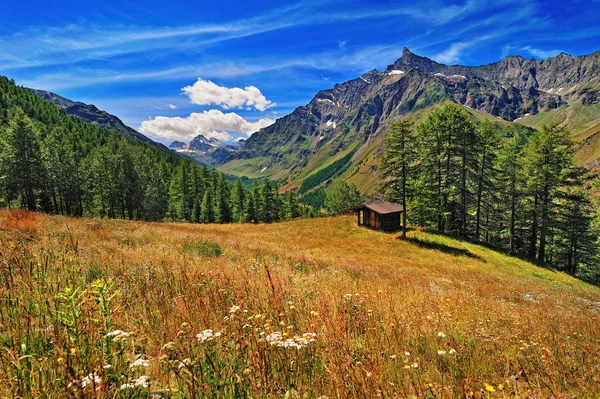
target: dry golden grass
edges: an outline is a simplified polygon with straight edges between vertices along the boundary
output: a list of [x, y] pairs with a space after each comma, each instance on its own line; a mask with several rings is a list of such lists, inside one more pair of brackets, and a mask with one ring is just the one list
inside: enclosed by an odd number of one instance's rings
[[412, 241], [397, 240], [395, 236], [356, 227], [354, 217], [300, 220], [270, 225], [211, 225], [167, 224], [69, 218], [0, 210], [0, 397], [112, 397], [131, 398], [156, 397], [340, 398], [353, 397], [598, 397], [600, 390], [600, 290], [562, 274], [545, 270], [481, 247], [417, 231], [409, 234]]

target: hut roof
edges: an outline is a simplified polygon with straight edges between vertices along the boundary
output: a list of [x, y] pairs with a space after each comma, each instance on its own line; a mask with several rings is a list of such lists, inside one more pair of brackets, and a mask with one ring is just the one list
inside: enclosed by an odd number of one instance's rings
[[361, 210], [359, 209], [367, 208], [379, 214], [385, 214], [401, 212], [405, 209], [402, 206], [402, 205], [385, 202], [379, 202], [377, 203], [364, 204], [361, 206], [356, 208], [356, 210]]

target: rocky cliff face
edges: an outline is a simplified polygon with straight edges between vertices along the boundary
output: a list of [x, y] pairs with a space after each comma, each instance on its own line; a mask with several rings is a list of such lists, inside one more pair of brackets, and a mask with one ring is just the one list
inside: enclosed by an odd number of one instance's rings
[[123, 123], [119, 118], [104, 111], [98, 109], [96, 106], [70, 100], [51, 92], [27, 88], [29, 91], [37, 95], [47, 101], [65, 110], [70, 115], [74, 115], [85, 122], [93, 124], [108, 130], [115, 130], [125, 137], [134, 139], [144, 143], [165, 148], [162, 144], [157, 143]]

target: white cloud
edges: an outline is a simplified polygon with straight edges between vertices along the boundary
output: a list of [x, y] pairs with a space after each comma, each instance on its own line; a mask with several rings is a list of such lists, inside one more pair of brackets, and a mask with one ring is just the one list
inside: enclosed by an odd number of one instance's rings
[[168, 107], [171, 109], [176, 109], [177, 107], [177, 106], [172, 104], [168, 104]]
[[199, 105], [210, 105], [214, 104], [222, 107], [226, 109], [233, 108], [241, 108], [245, 106], [252, 106], [258, 110], [263, 111], [275, 105], [272, 101], [266, 99], [266, 98], [256, 86], [248, 86], [243, 89], [235, 87], [231, 88], [220, 86], [211, 81], [199, 78], [197, 82], [192, 86], [186, 86], [181, 90], [189, 96], [192, 103]]
[[184, 118], [178, 117], [170, 117], [158, 116], [153, 119], [142, 122], [139, 131], [145, 134], [157, 138], [169, 139], [185, 141], [189, 141], [199, 135], [203, 135], [208, 138], [215, 137], [222, 139], [228, 140], [230, 137], [228, 132], [238, 132], [246, 134], [248, 137], [262, 128], [266, 127], [274, 123], [273, 119], [266, 118], [253, 122], [249, 122], [236, 113], [224, 113], [218, 110], [210, 110], [200, 113], [193, 113], [189, 116]]
[[463, 50], [469, 47], [471, 43], [459, 42], [453, 44], [446, 50], [432, 57], [437, 61], [444, 64], [448, 64], [455, 63], [459, 60]]
[[558, 56], [561, 52], [561, 50], [555, 50], [557, 49], [549, 50], [544, 50], [536, 48], [534, 48], [531, 46], [526, 46], [520, 49], [524, 51], [525, 51], [534, 57], [540, 59], [545, 59], [551, 57]]

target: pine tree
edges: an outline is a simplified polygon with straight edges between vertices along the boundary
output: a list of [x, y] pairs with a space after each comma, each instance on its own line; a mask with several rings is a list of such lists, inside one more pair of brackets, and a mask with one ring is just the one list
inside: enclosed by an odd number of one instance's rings
[[343, 181], [340, 181], [331, 186], [326, 198], [325, 205], [326, 208], [331, 215], [347, 214], [352, 212], [353, 209], [361, 205], [360, 194], [358, 190], [354, 184]]
[[286, 204], [285, 209], [285, 219], [293, 219], [299, 217], [301, 214], [299, 207], [297, 203], [297, 196], [296, 191], [290, 190], [287, 194]]
[[413, 129], [413, 121], [410, 119], [405, 119], [398, 122], [392, 123], [389, 129], [389, 133], [385, 140], [386, 150], [382, 156], [380, 168], [381, 176], [384, 180], [384, 187], [387, 191], [387, 197], [392, 202], [400, 203], [404, 208], [403, 217], [402, 236], [406, 239], [407, 225], [407, 203], [412, 194], [413, 166], [416, 159], [416, 154], [414, 146], [415, 140]]
[[6, 152], [2, 158], [3, 164], [1, 168], [6, 174], [4, 181], [8, 201], [15, 198], [20, 198], [22, 207], [34, 211], [38, 209], [37, 201], [46, 183], [46, 172], [44, 168], [38, 137], [39, 132], [30, 118], [25, 115], [19, 108], [14, 114], [4, 135], [4, 148]]
[[556, 125], [545, 126], [531, 138], [524, 151], [524, 167], [527, 178], [528, 193], [533, 199], [533, 216], [532, 220], [531, 251], [532, 261], [535, 256], [535, 242], [537, 238], [537, 232], [539, 226], [539, 247], [537, 258], [539, 264], [546, 265], [546, 246], [550, 227], [556, 216], [555, 200], [559, 189], [565, 182], [565, 172], [573, 165], [574, 151], [573, 143], [569, 139], [569, 133], [567, 128]]
[[211, 190], [206, 190], [205, 194], [204, 194], [201, 206], [201, 216], [200, 218], [202, 223], [212, 223], [215, 221], [214, 216], [214, 207]]
[[231, 191], [231, 200], [230, 198], [231, 206], [232, 219], [234, 222], [243, 223], [245, 220], [245, 216], [246, 192], [241, 182], [241, 178], [237, 178], [235, 182]]

